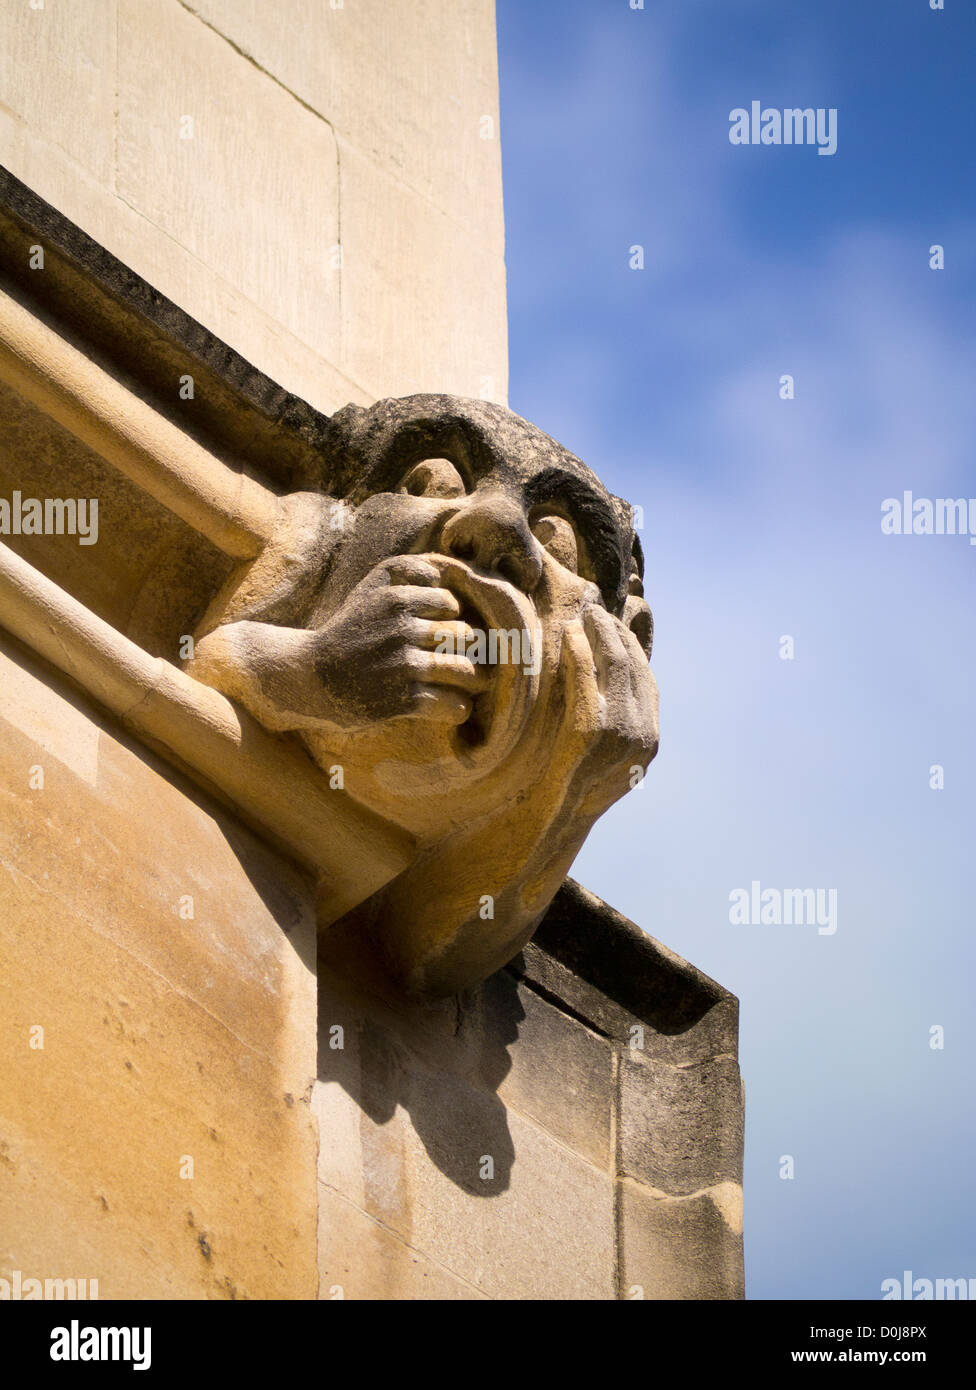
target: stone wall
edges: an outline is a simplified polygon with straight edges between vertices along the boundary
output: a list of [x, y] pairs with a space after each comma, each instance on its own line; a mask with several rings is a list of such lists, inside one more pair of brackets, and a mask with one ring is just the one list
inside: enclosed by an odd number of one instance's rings
[[33, 9], [25, 0], [0, 9], [0, 162], [121, 260], [276, 381], [321, 409], [424, 390], [505, 400], [507, 378], [505, 293], [494, 8], [492, 0], [366, 0], [333, 7], [328, 0], [279, 0], [274, 5], [221, 0], [73, 0]]
[[315, 1130], [308, 1103], [315, 1070], [315, 926], [304, 883], [277, 855], [104, 719], [74, 690], [4, 637], [0, 654], [0, 1057], [0, 1277], [97, 1279], [100, 1298], [299, 1298], [315, 1296]]
[[320, 1124], [320, 1297], [365, 1298], [705, 1299], [742, 1297], [741, 1202], [742, 1100], [736, 1060], [737, 1008], [734, 998], [571, 881], [562, 890], [534, 942], [509, 966], [479, 988], [437, 1007], [381, 1009], [320, 974], [319, 1080], [313, 1105]]

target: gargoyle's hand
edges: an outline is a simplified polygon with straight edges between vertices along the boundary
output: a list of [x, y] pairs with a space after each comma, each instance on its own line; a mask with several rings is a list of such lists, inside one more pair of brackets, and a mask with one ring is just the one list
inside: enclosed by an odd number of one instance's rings
[[585, 610], [581, 618], [567, 624], [562, 642], [567, 699], [567, 720], [582, 751], [573, 778], [573, 790], [582, 797], [577, 812], [594, 819], [637, 784], [658, 749], [658, 689], [639, 641], [626, 625], [596, 603]]
[[[464, 654], [475, 635], [460, 619], [458, 598], [442, 587], [439, 570], [424, 557], [406, 555], [382, 560], [350, 593], [341, 607], [318, 628], [297, 629], [247, 621], [221, 626], [198, 643], [190, 673], [241, 702], [266, 725], [277, 730], [313, 730], [328, 726], [349, 730], [400, 717], [425, 719], [456, 726], [470, 716], [473, 697], [484, 688], [486, 677]], [[449, 650], [434, 650], [448, 646], [444, 639], [447, 632], [453, 635]]]

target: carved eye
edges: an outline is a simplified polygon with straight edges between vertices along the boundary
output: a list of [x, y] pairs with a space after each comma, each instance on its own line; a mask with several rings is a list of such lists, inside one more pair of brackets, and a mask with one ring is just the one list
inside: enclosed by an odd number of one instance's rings
[[572, 525], [564, 517], [554, 514], [545, 514], [532, 521], [532, 530], [535, 537], [551, 556], [567, 569], [574, 573], [579, 573], [579, 558], [576, 534]]
[[454, 464], [444, 458], [433, 458], [423, 460], [411, 467], [400, 484], [398, 491], [409, 495], [439, 498], [453, 498], [465, 495], [466, 489], [463, 479]]

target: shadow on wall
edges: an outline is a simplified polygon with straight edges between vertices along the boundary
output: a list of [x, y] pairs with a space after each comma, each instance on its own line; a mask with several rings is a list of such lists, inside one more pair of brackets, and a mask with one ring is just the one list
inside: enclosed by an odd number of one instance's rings
[[[367, 1212], [399, 1228], [409, 1217], [409, 1201], [403, 1188], [417, 1168], [420, 1144], [435, 1167], [468, 1196], [483, 1198], [498, 1196], [508, 1188], [515, 1155], [505, 1104], [496, 1093], [513, 1066], [509, 1047], [517, 1041], [524, 1012], [518, 996], [518, 981], [503, 970], [473, 991], [432, 1003], [391, 1003], [351, 996], [343, 983], [320, 968], [318, 1082], [338, 1084], [358, 1109], [363, 1191]], [[323, 1132], [320, 1143], [349, 1142], [349, 1134], [340, 1137]]]
[[[498, 1088], [512, 1069], [509, 1046], [517, 1040], [523, 1013], [516, 980], [504, 970], [474, 991], [430, 1004], [385, 1003], [355, 998], [352, 986], [322, 972], [319, 991], [319, 1081], [338, 1083], [358, 1108], [363, 1173], [370, 1210], [385, 1211], [390, 1198], [390, 1155], [403, 1155], [418, 1139], [432, 1163], [462, 1191], [483, 1199], [507, 1190], [514, 1160], [514, 1147]], [[169, 899], [174, 917], [173, 937], [158, 944], [157, 967], [207, 975], [211, 949], [234, 951], [239, 967], [258, 990], [281, 990], [281, 963], [273, 954], [251, 952], [251, 915], [265, 909], [308, 971], [315, 971], [314, 889], [302, 871], [267, 846], [205, 792], [101, 712], [69, 682], [49, 672], [14, 640], [5, 638], [5, 688], [0, 694], [19, 701], [21, 723], [29, 718], [27, 695], [40, 690], [56, 710], [47, 719], [68, 740], [77, 733], [71, 753], [59, 746], [41, 755], [51, 777], [69, 755], [72, 764], [61, 775], [89, 780], [96, 834], [101, 802], [115, 806], [124, 793], [103, 757], [95, 785], [98, 738], [107, 738], [158, 779], [159, 797], [152, 800], [153, 782], [140, 783], [144, 801], [136, 831], [145, 847], [147, 865], [154, 866], [153, 837], [163, 833], [169, 844], [167, 857], [154, 872], [149, 868], [148, 896]], [[217, 943], [195, 923], [182, 928], [177, 913], [181, 893], [194, 886], [199, 921], [208, 921], [209, 896], [184, 869], [198, 866], [200, 843], [207, 844], [210, 857], [200, 871], [215, 899], [236, 883], [238, 913]], [[12, 687], [13, 671], [23, 672], [24, 693]], [[84, 731], [92, 751], [88, 770], [80, 731]], [[343, 1048], [334, 1047], [336, 1023], [343, 1029]], [[183, 876], [170, 882], [166, 875], [177, 864]], [[188, 953], [188, 944], [204, 941], [207, 949]], [[180, 794], [176, 803], [167, 794], [170, 787]]]

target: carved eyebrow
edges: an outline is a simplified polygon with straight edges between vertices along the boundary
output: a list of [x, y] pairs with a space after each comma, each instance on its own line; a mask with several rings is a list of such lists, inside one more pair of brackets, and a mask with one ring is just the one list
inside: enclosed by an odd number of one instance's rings
[[425, 458], [442, 457], [453, 463], [468, 489], [472, 483], [472, 474], [480, 470], [472, 468], [472, 446], [479, 442], [455, 422], [448, 423], [426, 420], [417, 420], [411, 422], [400, 430], [368, 477], [361, 485], [364, 494], [393, 489], [408, 469]]
[[639, 536], [635, 532], [633, 536], [632, 553], [633, 560], [636, 564], [638, 577], [643, 581], [645, 573], [645, 561], [643, 549]]
[[610, 608], [615, 602], [623, 574], [623, 561], [620, 529], [617, 517], [609, 500], [578, 474], [552, 465], [527, 480], [523, 494], [527, 508], [550, 503], [560, 503], [567, 510], [583, 540], [595, 571], [596, 580]]

